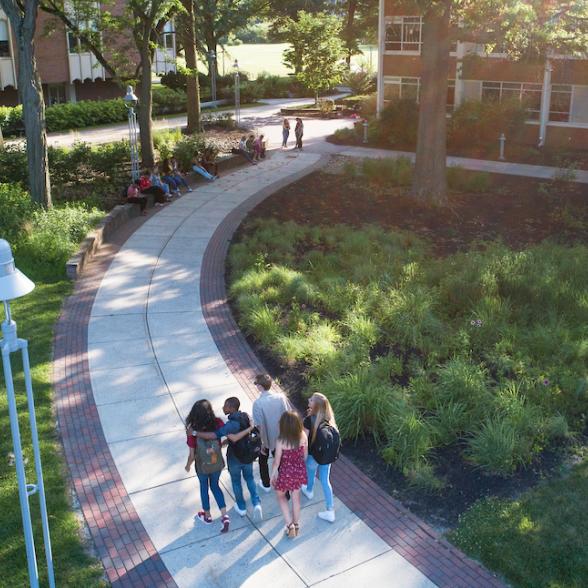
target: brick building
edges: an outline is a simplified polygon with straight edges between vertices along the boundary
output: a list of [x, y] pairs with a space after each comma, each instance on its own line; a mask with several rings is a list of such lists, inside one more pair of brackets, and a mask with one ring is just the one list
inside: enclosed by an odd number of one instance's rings
[[[556, 55], [543, 64], [515, 63], [498, 49], [486, 54], [484, 46], [472, 43], [458, 42], [452, 48], [450, 60], [450, 76], [447, 100], [448, 114], [465, 100], [500, 101], [508, 98], [522, 100], [529, 108], [524, 140], [528, 145], [544, 145], [577, 149], [588, 149], [588, 60]], [[379, 29], [378, 109], [383, 109], [387, 101], [397, 98], [413, 98], [418, 100], [420, 87], [422, 28], [422, 19], [417, 10], [402, 8], [393, 0], [380, 0]]]
[[[41, 79], [45, 100], [47, 105], [84, 100], [97, 100], [123, 96], [124, 92], [110, 77], [91, 52], [86, 49], [80, 39], [66, 31], [65, 25], [57, 19], [40, 10], [37, 21], [35, 47], [37, 66]], [[17, 74], [16, 47], [9, 21], [4, 12], [0, 8], [0, 105], [15, 105], [19, 103]], [[159, 75], [175, 69], [176, 47], [174, 26], [172, 22], [166, 25], [161, 37], [160, 46], [156, 51], [153, 66], [153, 72]]]

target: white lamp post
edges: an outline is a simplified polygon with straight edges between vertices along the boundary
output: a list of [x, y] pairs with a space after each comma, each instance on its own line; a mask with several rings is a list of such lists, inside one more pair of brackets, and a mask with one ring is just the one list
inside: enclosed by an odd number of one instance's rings
[[123, 99], [127, 108], [128, 112], [129, 142], [130, 146], [131, 168], [131, 175], [133, 180], [139, 179], [139, 157], [137, 133], [137, 120], [135, 111], [135, 107], [138, 103], [138, 99], [134, 93], [132, 86], [127, 86], [127, 93]]
[[216, 62], [216, 53], [212, 49], [209, 53], [209, 71], [211, 86], [211, 99], [214, 103], [217, 99], [216, 68], [215, 60]]
[[[18, 486], [29, 575], [30, 588], [39, 588], [39, 578], [32, 527], [29, 498], [38, 492], [40, 505], [48, 578], [50, 587], [55, 587], [51, 545], [36, 421], [27, 341], [17, 337], [17, 327], [11, 316], [10, 309], [10, 301], [25, 295], [34, 290], [35, 284], [16, 268], [10, 247], [7, 241], [0, 239], [0, 300], [4, 303], [5, 319], [1, 326], [2, 337], [0, 343], [6, 388]], [[11, 353], [21, 351], [27, 399], [37, 484], [27, 484], [21, 442], [19, 424], [10, 357]]]
[[236, 58], [233, 65], [234, 75], [234, 86], [235, 98], [235, 118], [236, 126], [239, 127], [240, 125], [240, 76], [238, 60]]

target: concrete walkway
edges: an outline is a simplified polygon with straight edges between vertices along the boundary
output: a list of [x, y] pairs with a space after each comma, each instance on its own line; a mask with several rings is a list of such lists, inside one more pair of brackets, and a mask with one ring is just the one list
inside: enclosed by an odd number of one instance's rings
[[[516, 163], [448, 156], [447, 161], [448, 166], [458, 166], [468, 170], [537, 178], [542, 179], [553, 179], [561, 170], [555, 167]], [[357, 158], [392, 158], [407, 157], [414, 162], [415, 154], [411, 152], [395, 151], [380, 149], [357, 147], [342, 147], [336, 154]], [[575, 170], [575, 182], [588, 184], [588, 170]]]
[[[224, 397], [239, 396], [245, 411], [251, 410], [251, 377], [256, 361], [231, 319], [224, 293], [223, 263], [230, 235], [247, 211], [275, 190], [309, 173], [320, 161], [320, 154], [277, 152], [260, 165], [244, 167], [214, 183], [203, 185], [147, 219], [105, 263], [110, 266], [79, 281], [57, 327], [55, 361], [56, 406], [68, 462], [80, 504], [112, 586], [174, 586], [200, 588], [254, 586], [275, 588], [369, 586], [377, 588], [498, 587], [501, 583], [475, 562], [469, 560], [391, 498], [342, 456], [333, 471], [337, 518], [333, 525], [316, 518], [323, 505], [319, 486], [312, 501], [302, 498], [301, 536], [293, 542], [284, 537], [282, 520], [274, 494], [261, 494], [265, 518], [259, 522], [231, 511], [231, 531], [220, 536], [219, 512], [212, 500], [214, 524], [208, 527], [192, 519], [200, 506], [197, 479], [183, 470], [187, 455], [183, 419], [197, 399], [207, 397], [219, 415]], [[226, 470], [221, 479], [229, 510], [233, 505], [232, 487]], [[83, 280], [94, 279], [88, 288]]]

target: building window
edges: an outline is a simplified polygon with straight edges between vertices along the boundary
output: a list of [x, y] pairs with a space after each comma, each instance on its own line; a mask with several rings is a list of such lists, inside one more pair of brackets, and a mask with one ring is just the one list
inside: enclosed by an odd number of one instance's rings
[[90, 19], [89, 21], [79, 22], [77, 24], [81, 36], [79, 37], [69, 30], [67, 34], [68, 49], [70, 54], [79, 53], [90, 53], [91, 51], [88, 42], [88, 37], [97, 34], [98, 30], [97, 23]]
[[393, 17], [392, 20], [386, 23], [385, 48], [386, 51], [406, 52], [414, 52], [419, 53], [421, 49], [422, 39], [421, 40], [422, 30], [422, 17], [401, 16], [403, 17]]
[[550, 106], [549, 121], [560, 122], [569, 122], [570, 118], [572, 87], [571, 85], [552, 85], [551, 92], [551, 99]]
[[57, 104], [61, 104], [66, 102], [65, 84], [48, 84], [47, 89], [47, 101], [49, 106]]
[[168, 21], [165, 25], [162, 33], [160, 36], [160, 41], [159, 46], [164, 49], [173, 50], [174, 48], [174, 41], [175, 33], [174, 26], [172, 21]]
[[4, 19], [0, 19], [0, 57], [11, 57], [9, 38], [8, 27], [8, 21]]
[[482, 101], [487, 102], [518, 101], [525, 105], [528, 113], [529, 119], [534, 120], [538, 120], [540, 116], [542, 89], [542, 85], [535, 83], [501, 82], [488, 82], [484, 81], [482, 84]]
[[389, 78], [385, 80], [384, 91], [384, 101], [401, 99], [419, 101], [420, 85], [420, 78], [412, 78], [404, 77], [402, 78]]
[[448, 80], [447, 96], [446, 105], [446, 110], [449, 115], [453, 112], [455, 105], [455, 80]]

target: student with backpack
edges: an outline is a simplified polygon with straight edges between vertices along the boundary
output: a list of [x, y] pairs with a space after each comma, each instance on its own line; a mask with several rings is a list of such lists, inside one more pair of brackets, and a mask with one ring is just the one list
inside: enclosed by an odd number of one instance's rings
[[336, 424], [333, 410], [326, 396], [320, 393], [315, 393], [309, 398], [307, 415], [303, 422], [303, 424], [308, 441], [309, 448], [306, 466], [308, 480], [307, 485], [301, 487], [302, 493], [309, 499], [313, 499], [313, 489], [317, 473], [322, 486], [326, 504], [326, 510], [318, 513], [318, 517], [331, 523], [335, 521], [334, 500], [330, 477], [331, 464], [338, 459], [340, 448], [340, 436]]
[[223, 411], [228, 417], [228, 421], [214, 432], [196, 432], [197, 439], [207, 440], [219, 440], [225, 435], [229, 440], [227, 451], [227, 464], [235, 496], [235, 511], [241, 516], [245, 516], [247, 512], [245, 499], [243, 493], [241, 476], [243, 477], [249, 491], [254, 509], [255, 518], [262, 519], [263, 513], [253, 474], [253, 462], [258, 458], [261, 448], [261, 440], [259, 435], [251, 425], [250, 416], [240, 410], [240, 400], [235, 397], [230, 397], [224, 401]]
[[221, 533], [227, 533], [229, 529], [230, 519], [226, 511], [226, 505], [223, 493], [219, 484], [220, 475], [225, 465], [221, 450], [221, 444], [218, 439], [210, 440], [200, 439], [196, 436], [198, 432], [213, 432], [225, 425], [222, 420], [216, 417], [209, 400], [199, 400], [193, 406], [186, 420], [187, 444], [190, 448], [185, 470], [189, 473], [192, 463], [195, 463], [196, 473], [199, 481], [202, 510], [198, 512], [195, 518], [208, 525], [213, 523], [210, 510], [209, 485], [222, 516], [221, 521]]

